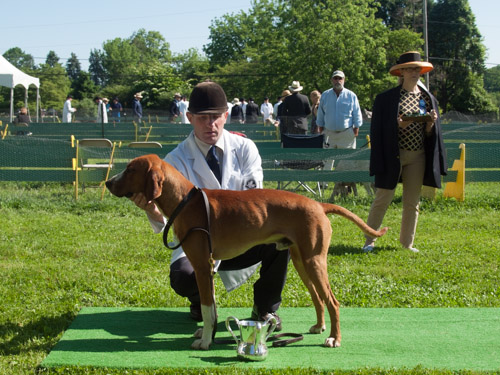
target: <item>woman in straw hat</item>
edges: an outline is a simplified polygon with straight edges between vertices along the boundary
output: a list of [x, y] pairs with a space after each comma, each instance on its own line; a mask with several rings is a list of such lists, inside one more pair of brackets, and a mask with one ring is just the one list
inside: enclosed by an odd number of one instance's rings
[[[390, 68], [390, 74], [402, 78], [402, 83], [398, 86], [380, 94], [376, 97], [373, 110], [370, 133], [371, 141], [370, 174], [375, 176], [376, 195], [371, 207], [367, 222], [372, 228], [380, 228], [387, 209], [391, 202], [398, 182], [403, 181], [403, 209], [400, 236], [400, 242], [404, 248], [416, 253], [418, 250], [413, 246], [418, 217], [421, 185], [441, 188], [441, 176], [446, 174], [447, 164], [440, 123], [437, 101], [420, 81], [420, 76], [434, 69], [431, 63], [422, 61], [418, 52], [411, 51], [403, 54], [399, 57], [397, 64]], [[363, 250], [367, 252], [374, 250], [375, 239], [367, 237]]]

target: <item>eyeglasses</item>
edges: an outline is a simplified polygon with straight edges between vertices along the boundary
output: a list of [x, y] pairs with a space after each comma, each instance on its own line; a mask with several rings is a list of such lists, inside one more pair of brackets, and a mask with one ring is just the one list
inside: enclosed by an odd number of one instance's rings
[[200, 120], [198, 121], [205, 122], [210, 122], [210, 123], [214, 122], [222, 117], [225, 113], [224, 111], [223, 113], [213, 114], [193, 114], [191, 115], [195, 117]]
[[335, 76], [336, 77], [332, 77], [332, 80], [343, 80], [343, 77]]

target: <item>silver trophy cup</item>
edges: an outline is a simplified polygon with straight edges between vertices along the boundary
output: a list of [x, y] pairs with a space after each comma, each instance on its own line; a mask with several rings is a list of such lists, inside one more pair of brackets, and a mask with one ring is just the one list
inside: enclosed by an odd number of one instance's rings
[[[265, 321], [239, 320], [232, 316], [231, 316], [226, 319], [226, 327], [236, 341], [237, 347], [237, 357], [243, 359], [255, 361], [261, 361], [266, 359], [268, 352], [266, 341], [276, 327], [276, 319], [271, 316]], [[232, 319], [240, 329], [240, 339], [238, 339], [231, 328], [230, 323]]]

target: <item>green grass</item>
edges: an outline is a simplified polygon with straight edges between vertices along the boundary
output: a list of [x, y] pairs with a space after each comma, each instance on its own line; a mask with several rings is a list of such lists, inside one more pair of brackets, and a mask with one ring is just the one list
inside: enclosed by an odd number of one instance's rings
[[[49, 374], [123, 374], [120, 370], [96, 368], [66, 368], [43, 370], [36, 369], [83, 306], [152, 307], [187, 306], [187, 301], [175, 294], [169, 286], [168, 267], [171, 253], [163, 246], [161, 236], [153, 234], [143, 212], [126, 199], [118, 199], [107, 194], [103, 202], [99, 200], [100, 190], [90, 189], [76, 201], [72, 198], [72, 186], [55, 184], [0, 183], [0, 374], [32, 374], [36, 371]], [[357, 307], [500, 307], [500, 254], [499, 250], [500, 236], [499, 222], [500, 196], [498, 183], [467, 184], [465, 202], [443, 199], [439, 190], [436, 201], [423, 201], [415, 245], [422, 251], [418, 255], [400, 249], [398, 242], [401, 213], [401, 195], [399, 190], [383, 224], [391, 228], [389, 233], [377, 242], [377, 250], [370, 255], [360, 252], [365, 238], [353, 224], [339, 217], [332, 218], [334, 232], [328, 261], [331, 285], [342, 306]], [[283, 299], [283, 306], [311, 306], [310, 298], [291, 265]], [[216, 277], [217, 299], [220, 306], [252, 306], [252, 287], [251, 282], [229, 294], [224, 291], [220, 280]], [[366, 219], [371, 201], [360, 188], [360, 196], [341, 199], [336, 202]], [[422, 368], [385, 370], [365, 368], [352, 372], [334, 371], [330, 374], [406, 374], [415, 375], [444, 373]], [[156, 370], [129, 370], [127, 374], [195, 374], [195, 371], [172, 369]], [[245, 372], [234, 369], [206, 370], [203, 374], [276, 374], [281, 372], [260, 370]], [[288, 374], [324, 374], [312, 369], [289, 369]], [[459, 374], [477, 374], [464, 371]]]

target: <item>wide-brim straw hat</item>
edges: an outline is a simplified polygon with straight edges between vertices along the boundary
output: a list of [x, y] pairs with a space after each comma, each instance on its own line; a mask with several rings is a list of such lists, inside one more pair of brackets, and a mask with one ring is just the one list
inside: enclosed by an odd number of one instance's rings
[[142, 93], [137, 93], [133, 96], [137, 98], [142, 98], [144, 97], [140, 94]]
[[291, 92], [288, 90], [284, 90], [281, 95], [282, 98], [284, 98], [291, 95]]
[[288, 86], [288, 87], [290, 91], [295, 93], [296, 92], [302, 91], [303, 87], [301, 86], [299, 81], [293, 81], [291, 86]]
[[433, 65], [429, 62], [422, 61], [420, 53], [416, 51], [409, 51], [401, 55], [397, 61], [397, 64], [391, 67], [389, 71], [390, 74], [396, 76], [401, 76], [401, 72], [400, 69], [405, 68], [417, 67], [421, 67], [421, 71], [420, 74], [424, 74], [429, 72], [433, 70]]

